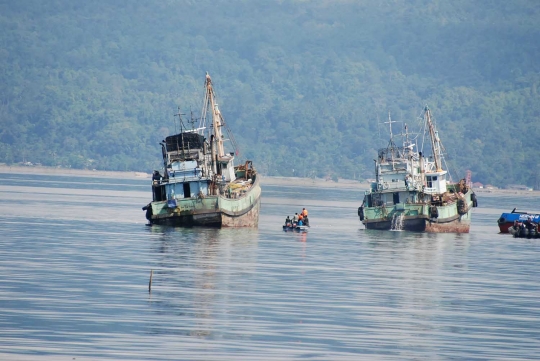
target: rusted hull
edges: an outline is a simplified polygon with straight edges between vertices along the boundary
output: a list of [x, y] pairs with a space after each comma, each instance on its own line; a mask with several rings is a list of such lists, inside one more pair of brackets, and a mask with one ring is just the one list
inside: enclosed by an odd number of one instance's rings
[[[429, 218], [425, 215], [413, 216], [407, 216], [403, 217], [401, 230], [417, 232], [440, 233], [469, 233], [472, 213], [472, 204], [467, 212], [461, 215], [456, 213], [446, 218]], [[382, 218], [378, 219], [365, 219], [362, 221], [367, 229], [384, 230], [392, 230], [392, 221], [388, 218]], [[454, 205], [443, 211], [444, 207], [439, 207], [439, 214], [457, 212]]]
[[447, 222], [442, 223], [442, 222], [427, 220], [426, 225], [425, 232], [432, 233], [469, 233], [470, 227], [470, 222], [464, 221], [463, 222], [458, 219], [453, 221]]
[[260, 208], [260, 197], [255, 203], [250, 210], [243, 214], [237, 215], [231, 214], [227, 212], [221, 212], [221, 227], [257, 227], [259, 218]]
[[473, 192], [469, 190], [461, 199], [467, 200], [462, 203], [456, 201], [452, 202], [448, 202], [443, 205], [434, 206], [429, 204], [413, 203], [396, 203], [393, 205], [366, 207], [360, 207], [358, 213], [360, 219], [367, 229], [380, 230], [402, 230], [416, 232], [445, 233], [468, 233], [470, 229], [472, 210], [476, 202], [472, 196]]
[[425, 231], [432, 233], [469, 233], [472, 213], [471, 208], [467, 212], [461, 215], [457, 214], [453, 216], [447, 218], [429, 219], [426, 222], [426, 227]]
[[256, 201], [258, 202], [247, 212], [241, 215], [231, 215], [224, 212], [214, 212], [201, 214], [181, 215], [172, 215], [169, 217], [156, 219], [152, 220], [151, 224], [155, 224], [179, 227], [257, 227], [258, 223], [260, 208], [260, 201]]
[[228, 198], [223, 196], [211, 196], [200, 198], [176, 199], [172, 206], [166, 201], [150, 203], [147, 207], [147, 219], [153, 224], [182, 227], [257, 227], [259, 218], [260, 208], [260, 200], [261, 190], [258, 178], [256, 178], [255, 182], [248, 192], [241, 197], [237, 199]]
[[[461, 222], [459, 219], [447, 222], [443, 222], [436, 220], [414, 219], [416, 220], [404, 220], [401, 230], [417, 232], [440, 233], [469, 233], [470, 227], [470, 222]], [[382, 221], [373, 221], [365, 224], [367, 229], [380, 230], [392, 230], [392, 222], [390, 221], [380, 220]]]

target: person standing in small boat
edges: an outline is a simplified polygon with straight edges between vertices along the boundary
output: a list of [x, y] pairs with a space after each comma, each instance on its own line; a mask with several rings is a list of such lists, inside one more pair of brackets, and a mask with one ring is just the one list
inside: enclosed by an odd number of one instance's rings
[[306, 208], [303, 208], [302, 212], [301, 213], [303, 219], [301, 220], [303, 220], [303, 224], [309, 227], [308, 214], [308, 212]]
[[298, 223], [299, 217], [298, 218], [298, 213], [295, 213], [295, 214], [292, 220], [293, 224], [293, 225], [297, 223]]

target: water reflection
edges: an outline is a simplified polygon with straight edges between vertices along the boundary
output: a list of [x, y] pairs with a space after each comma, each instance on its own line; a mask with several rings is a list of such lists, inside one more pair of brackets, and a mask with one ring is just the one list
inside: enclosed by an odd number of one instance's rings
[[155, 240], [153, 248], [158, 255], [152, 291], [149, 299], [155, 312], [161, 317], [181, 317], [172, 325], [168, 324], [164, 327], [152, 325], [150, 333], [157, 334], [174, 332], [183, 335], [199, 337], [219, 337], [213, 333], [219, 332], [220, 319], [230, 306], [230, 302], [241, 297], [241, 293], [253, 291], [237, 281], [243, 277], [249, 277], [254, 271], [256, 262], [257, 242], [257, 230], [250, 229], [178, 228], [152, 226], [150, 233], [159, 234], [159, 238]]
[[[444, 311], [446, 300], [459, 292], [459, 271], [464, 277], [469, 259], [469, 247], [470, 235], [433, 234], [419, 233], [359, 230], [358, 235], [364, 259], [374, 259], [373, 263], [368, 263], [360, 265], [370, 274], [370, 279], [363, 288], [369, 290], [369, 295], [363, 294], [364, 299], [368, 297], [377, 301], [377, 305], [390, 323], [399, 331], [394, 335], [401, 349], [415, 348], [429, 353], [436, 352], [432, 345], [438, 344], [436, 339], [441, 332], [447, 332], [443, 322], [436, 318]], [[454, 280], [454, 284], [447, 280]]]

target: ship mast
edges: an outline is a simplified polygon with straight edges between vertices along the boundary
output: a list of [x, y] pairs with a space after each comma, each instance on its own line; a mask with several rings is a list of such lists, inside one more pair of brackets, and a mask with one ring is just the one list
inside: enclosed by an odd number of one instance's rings
[[430, 136], [431, 144], [434, 160], [436, 171], [438, 172], [442, 171], [441, 156], [441, 147], [440, 140], [431, 119], [431, 113], [428, 107], [426, 105], [425, 110], [425, 118], [428, 128]]
[[391, 118], [390, 112], [388, 112], [388, 122], [384, 122], [388, 124], [389, 124], [390, 140], [390, 145], [389, 143], [390, 149], [391, 161], [392, 165], [392, 169], [395, 170], [394, 156], [395, 148], [395, 144], [393, 139], [392, 124], [393, 123], [397, 123], [396, 121], [392, 121]]
[[215, 101], [215, 95], [213, 90], [211, 78], [207, 72], [206, 77], [206, 85], [205, 108], [211, 107], [212, 113], [212, 118], [214, 134], [214, 138], [217, 146], [217, 153], [218, 157], [223, 157], [224, 155], [223, 136], [221, 130], [221, 128], [224, 123], [223, 118], [218, 108], [218, 105]]

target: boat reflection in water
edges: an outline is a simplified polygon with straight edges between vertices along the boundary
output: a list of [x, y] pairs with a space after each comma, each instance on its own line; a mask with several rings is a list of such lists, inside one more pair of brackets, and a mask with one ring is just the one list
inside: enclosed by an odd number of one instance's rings
[[176, 319], [180, 316], [184, 321], [179, 324], [169, 325], [155, 324], [150, 327], [150, 334], [170, 334], [172, 328], [176, 334], [205, 338], [219, 337], [220, 332], [223, 332], [221, 322], [226, 322], [227, 314], [240, 312], [243, 304], [243, 295], [255, 292], [255, 286], [250, 282], [236, 282], [238, 277], [248, 278], [256, 272], [257, 244], [258, 232], [252, 229], [236, 228], [178, 228], [162, 226], [152, 226], [150, 231], [159, 236], [154, 245], [154, 251], [160, 254], [153, 275], [152, 290], [149, 297], [149, 301], [159, 315]]

